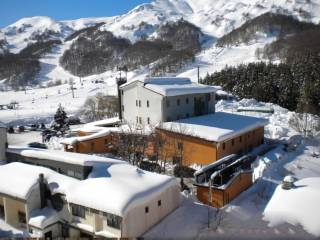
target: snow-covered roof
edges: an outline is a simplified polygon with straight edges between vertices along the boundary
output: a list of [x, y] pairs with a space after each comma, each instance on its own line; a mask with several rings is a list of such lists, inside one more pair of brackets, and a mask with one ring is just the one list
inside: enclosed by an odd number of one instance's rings
[[265, 119], [222, 112], [217, 112], [214, 114], [204, 115], [202, 116], [184, 119], [178, 121], [172, 122], [167, 122], [162, 124], [159, 128], [183, 134], [198, 137], [210, 141], [217, 142], [221, 142], [237, 136], [249, 131], [253, 130], [259, 127], [262, 127], [268, 124], [268, 121]]
[[236, 154], [232, 154], [230, 155], [229, 155], [210, 164], [198, 170], [194, 173], [194, 176], [197, 176], [203, 173], [224, 163], [237, 156]]
[[[87, 180], [79, 180], [66, 176], [60, 174], [52, 170], [43, 167], [35, 166], [17, 162], [0, 166], [0, 192], [11, 196], [23, 199], [27, 199], [31, 190], [38, 186], [38, 178], [40, 173], [43, 173], [46, 180], [52, 193], [60, 193], [65, 194], [68, 202], [121, 216], [125, 215], [128, 210], [144, 203], [172, 186], [177, 186], [178, 183], [175, 178], [150, 172], [144, 171], [123, 161], [115, 160], [109, 158], [97, 157], [84, 154], [71, 154], [72, 157], [76, 156], [80, 158], [88, 160], [93, 167], [92, 171]], [[58, 158], [68, 161], [70, 154], [64, 154], [66, 152], [42, 150], [25, 150], [24, 154], [30, 156]], [[41, 219], [37, 219], [38, 223]], [[62, 152], [62, 155], [57, 154]]]
[[307, 178], [297, 181], [294, 185], [295, 187], [289, 190], [282, 189], [281, 185], [278, 186], [269, 202], [264, 211], [264, 220], [269, 221], [271, 227], [279, 225], [283, 223], [289, 223], [295, 225], [300, 224], [308, 232], [318, 237], [320, 236], [320, 210], [319, 206], [320, 198], [320, 178]]
[[117, 117], [113, 117], [115, 118], [110, 118], [96, 121], [88, 123], [85, 125], [98, 126], [108, 126], [120, 123], [122, 121]]
[[23, 147], [14, 146], [10, 146], [7, 150], [7, 152], [11, 153], [15, 153], [25, 157], [38, 158], [36, 159], [50, 160], [59, 162], [63, 162], [71, 164], [86, 166], [91, 166], [95, 163], [97, 162], [101, 162], [110, 164], [115, 163], [121, 163], [122, 161], [114, 159], [101, 157], [97, 156], [77, 153], [67, 152], [55, 150], [39, 149], [35, 148]]
[[87, 132], [95, 133], [99, 132], [104, 129], [114, 127], [112, 126], [118, 124], [121, 122], [119, 118], [117, 117], [113, 118], [110, 118], [92, 122], [84, 124], [82, 127], [78, 128], [72, 129], [72, 132], [76, 132], [80, 131]]
[[30, 212], [29, 217], [29, 223], [30, 225], [40, 229], [43, 229], [50, 225], [59, 221], [59, 217], [57, 212], [53, 209], [48, 207], [46, 207], [42, 209], [35, 209]]
[[[216, 91], [216, 88], [215, 88], [211, 86], [200, 84], [192, 82], [191, 79], [187, 78], [171, 77], [172, 78], [166, 77], [155, 77], [153, 78], [146, 78], [143, 80], [135, 80], [143, 83], [145, 88], [160, 94], [164, 96], [175, 96], [191, 94], [202, 93], [212, 93]], [[125, 84], [121, 85], [121, 87], [125, 87], [133, 82], [130, 82]]]
[[118, 128], [104, 128], [106, 129], [101, 129], [101, 130], [93, 134], [85, 136], [76, 137], [64, 138], [64, 139], [60, 141], [60, 143], [69, 145], [73, 145], [77, 143], [78, 142], [82, 142], [92, 140], [97, 138], [104, 137], [108, 135], [113, 132], [118, 131]]
[[64, 194], [69, 186], [77, 181], [73, 178], [62, 175], [54, 171], [44, 167], [35, 166], [17, 162], [12, 163], [0, 166], [0, 193], [2, 193], [14, 197], [25, 200], [27, 199], [32, 189], [36, 188], [38, 186], [38, 182], [39, 174], [43, 173], [46, 180], [50, 189], [54, 193], [62, 193]]
[[175, 178], [150, 172], [144, 171], [134, 166], [125, 163], [123, 164], [113, 164], [106, 167], [100, 166], [96, 166], [92, 172], [96, 172], [90, 176], [95, 178], [92, 178], [81, 181], [77, 184], [68, 192], [67, 197], [68, 201], [72, 203], [88, 207], [120, 216], [124, 216], [128, 210], [140, 205], [164, 191], [170, 186], [178, 184]]

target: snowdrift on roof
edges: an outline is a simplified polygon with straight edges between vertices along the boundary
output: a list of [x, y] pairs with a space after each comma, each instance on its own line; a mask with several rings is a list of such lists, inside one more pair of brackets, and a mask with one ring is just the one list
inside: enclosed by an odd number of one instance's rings
[[320, 198], [320, 178], [306, 178], [296, 182], [294, 188], [289, 190], [285, 190], [280, 186], [278, 186], [271, 199], [266, 207], [264, 211], [264, 220], [269, 221], [269, 225], [273, 227], [283, 223], [289, 223], [295, 225], [301, 224], [305, 230], [310, 233], [318, 237], [320, 236], [320, 210], [319, 206]]

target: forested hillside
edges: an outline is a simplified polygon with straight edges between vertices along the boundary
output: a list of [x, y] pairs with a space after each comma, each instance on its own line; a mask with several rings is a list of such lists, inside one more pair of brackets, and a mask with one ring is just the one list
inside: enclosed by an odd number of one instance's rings
[[197, 52], [201, 51], [201, 38], [203, 35], [200, 29], [192, 24], [183, 20], [175, 22], [169, 22], [157, 28], [157, 38], [142, 39], [132, 44], [128, 39], [116, 37], [110, 32], [99, 29], [99, 24], [93, 27], [88, 28], [74, 33], [65, 40], [69, 40], [77, 38], [72, 44], [69, 50], [65, 51], [60, 60], [62, 66], [73, 74], [79, 76], [85, 76], [102, 73], [108, 70], [114, 69], [118, 66], [126, 66], [130, 71], [150, 64], [155, 63], [152, 68], [152, 75], [161, 75], [170, 72], [175, 72], [185, 64], [192, 60]]
[[57, 40], [50, 40], [46, 41], [38, 41], [32, 44], [30, 44], [19, 53], [15, 54], [6, 52], [2, 55], [0, 55], [0, 79], [5, 79], [7, 84], [14, 89], [22, 88], [28, 85], [36, 84], [35, 79], [36, 74], [40, 71], [40, 67], [39, 58], [44, 54], [50, 51], [52, 47], [58, 44], [61, 44], [61, 41]]
[[290, 34], [293, 34], [312, 29], [318, 28], [318, 26], [312, 23], [306, 22], [302, 22], [291, 16], [275, 13], [268, 12], [261, 15], [244, 23], [243, 25], [220, 38], [217, 42], [217, 46], [222, 47], [226, 47], [243, 43], [246, 44], [260, 36], [258, 34], [265, 34], [268, 36], [277, 36], [282, 38]]
[[317, 114], [320, 114], [320, 96], [319, 92], [320, 86], [320, 55], [317, 53], [306, 52], [302, 55], [300, 55], [288, 62], [279, 64], [275, 64], [262, 62], [256, 63], [244, 64], [237, 67], [227, 67], [221, 71], [207, 76], [202, 82], [213, 85], [219, 85], [231, 92], [240, 98], [254, 98], [259, 101], [276, 103], [283, 107], [287, 108], [291, 110], [305, 111]]

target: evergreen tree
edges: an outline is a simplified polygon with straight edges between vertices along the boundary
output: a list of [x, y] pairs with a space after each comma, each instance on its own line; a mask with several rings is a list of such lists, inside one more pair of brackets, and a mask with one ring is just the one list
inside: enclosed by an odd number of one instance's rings
[[67, 130], [69, 129], [68, 118], [66, 113], [63, 107], [62, 107], [60, 103], [59, 106], [54, 116], [54, 122], [52, 126], [53, 129], [58, 132], [59, 135], [64, 135]]

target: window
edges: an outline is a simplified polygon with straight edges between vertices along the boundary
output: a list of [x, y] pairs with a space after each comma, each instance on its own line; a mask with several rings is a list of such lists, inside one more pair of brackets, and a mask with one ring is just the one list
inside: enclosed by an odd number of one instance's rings
[[147, 123], [150, 124], [150, 118], [148, 116], [147, 120]]
[[149, 109], [150, 104], [148, 99], [147, 102], [147, 106]]
[[232, 139], [232, 146], [234, 146], [234, 139]]
[[158, 200], [158, 206], [160, 207], [162, 203], [161, 200]]
[[149, 213], [149, 207], [147, 207], [149, 206], [145, 207], [145, 213]]
[[211, 96], [209, 92], [207, 95], [206, 93], [206, 97], [207, 101], [210, 101], [211, 100]]
[[19, 223], [26, 224], [26, 214], [24, 212], [18, 211], [18, 219]]
[[180, 99], [177, 99], [177, 105], [180, 106]]
[[186, 117], [187, 118], [191, 117], [190, 116], [187, 112]]
[[179, 150], [183, 150], [183, 143], [182, 142], [178, 142], [177, 145], [177, 146]]
[[91, 151], [94, 152], [95, 147], [95, 143], [93, 141], [91, 144]]
[[136, 123], [140, 122], [139, 121], [138, 115], [136, 118]]
[[189, 104], [189, 98], [187, 96], [186, 100], [186, 104]]
[[74, 177], [75, 176], [75, 172], [72, 170], [68, 170], [67, 173], [68, 176]]
[[166, 104], [167, 108], [170, 107], [170, 101], [168, 100], [167, 99]]
[[226, 146], [225, 142], [224, 144], [223, 142], [223, 150], [225, 150]]
[[5, 215], [4, 206], [2, 205], [0, 205], [0, 219], [5, 219]]
[[250, 132], [248, 135], [248, 138], [250, 138]]
[[77, 205], [72, 204], [74, 205], [71, 206], [72, 210], [72, 215], [75, 216], [83, 218], [85, 218], [85, 208], [81, 206]]
[[136, 105], [138, 108], [138, 100], [136, 100]]
[[124, 91], [122, 89], [121, 91], [121, 95], [124, 95]]
[[240, 136], [239, 141], [242, 142], [242, 136]]
[[142, 124], [142, 119], [143, 118], [139, 117], [139, 123]]
[[124, 113], [124, 105], [122, 105], [122, 110]]
[[167, 117], [167, 122], [171, 121], [171, 118], [169, 117]]
[[141, 100], [139, 100], [139, 107], [141, 107]]
[[103, 213], [104, 217], [105, 215], [107, 219], [107, 224], [108, 226], [113, 228], [120, 229], [121, 227], [121, 217], [118, 216], [113, 214], [107, 213]]

